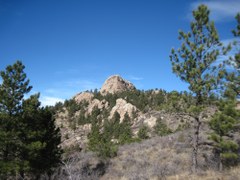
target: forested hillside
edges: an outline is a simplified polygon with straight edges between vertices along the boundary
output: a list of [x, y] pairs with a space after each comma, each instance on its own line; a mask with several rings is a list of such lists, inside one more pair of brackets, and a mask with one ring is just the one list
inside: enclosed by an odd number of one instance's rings
[[32, 88], [25, 72], [25, 67], [20, 60], [0, 72], [2, 80], [0, 87], [0, 179], [68, 179], [72, 180], [85, 179], [234, 179], [240, 178], [240, 110], [239, 106], [240, 90], [240, 14], [236, 15], [237, 26], [233, 31], [234, 43], [222, 43], [214, 23], [209, 16], [210, 12], [207, 6], [201, 5], [192, 13], [193, 17], [189, 32], [179, 31], [180, 47], [171, 49], [170, 57], [173, 73], [188, 85], [188, 91], [181, 92], [175, 91], [169, 92], [163, 89], [139, 90], [130, 82], [117, 75], [109, 76], [100, 89], [91, 90], [78, 93], [70, 99], [57, 103], [53, 106], [42, 107], [39, 99], [40, 93], [29, 96], [28, 94]]

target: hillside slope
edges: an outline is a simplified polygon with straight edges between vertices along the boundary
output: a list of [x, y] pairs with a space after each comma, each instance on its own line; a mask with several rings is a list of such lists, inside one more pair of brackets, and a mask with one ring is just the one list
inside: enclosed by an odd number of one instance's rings
[[[213, 152], [213, 147], [208, 145], [212, 143], [209, 139], [211, 132], [209, 125], [209, 121], [218, 110], [215, 104], [216, 99], [210, 99], [206, 101], [206, 107], [200, 115], [201, 121], [199, 141], [201, 145], [199, 152], [199, 171], [197, 175], [190, 175], [191, 170], [192, 136], [194, 132], [193, 127], [193, 118], [188, 112], [192, 104], [195, 100], [193, 96], [185, 92], [180, 93], [175, 91], [171, 92], [167, 92], [163, 90], [154, 90], [142, 91], [135, 89], [134, 85], [119, 76], [112, 76], [105, 81], [100, 91], [89, 91], [79, 93], [63, 104], [56, 107], [56, 124], [60, 128], [62, 136], [62, 143], [61, 145], [64, 150], [64, 165], [53, 175], [57, 179], [62, 179], [66, 178], [75, 179], [101, 179], [105, 180], [110, 179], [199, 179], [210, 178], [214, 175], [213, 179], [237, 179], [240, 175], [236, 169], [222, 173], [217, 172], [217, 162]], [[105, 136], [104, 132], [106, 127], [109, 128], [107, 134], [111, 133], [116, 134], [114, 131], [121, 132], [121, 128], [125, 122], [127, 114], [127, 125], [129, 125], [131, 132], [131, 139], [123, 142], [114, 135], [103, 144], [96, 145], [95, 150], [118, 147], [115, 155], [111, 159], [97, 156], [98, 152], [94, 153], [89, 151], [89, 134], [93, 133], [93, 125], [96, 129], [96, 121], [99, 128], [98, 134]], [[115, 122], [117, 112], [119, 119]], [[236, 138], [239, 139], [239, 135], [235, 134]], [[98, 140], [92, 142], [98, 143]]]

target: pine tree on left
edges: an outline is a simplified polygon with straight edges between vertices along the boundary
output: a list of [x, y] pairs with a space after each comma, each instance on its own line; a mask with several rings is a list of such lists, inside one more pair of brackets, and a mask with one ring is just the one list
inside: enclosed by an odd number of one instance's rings
[[7, 66], [5, 70], [0, 72], [2, 82], [0, 85], [0, 179], [6, 179], [10, 177], [19, 177], [24, 178], [24, 176], [32, 177], [32, 179], [37, 179], [41, 173], [50, 173], [51, 169], [60, 163], [61, 153], [62, 152], [59, 146], [61, 139], [59, 130], [55, 126], [53, 117], [51, 111], [47, 108], [40, 108], [39, 94], [33, 95], [28, 99], [24, 99], [24, 95], [30, 92], [32, 88], [29, 84], [29, 80], [24, 71], [25, 67], [20, 60], [18, 61], [12, 65]]

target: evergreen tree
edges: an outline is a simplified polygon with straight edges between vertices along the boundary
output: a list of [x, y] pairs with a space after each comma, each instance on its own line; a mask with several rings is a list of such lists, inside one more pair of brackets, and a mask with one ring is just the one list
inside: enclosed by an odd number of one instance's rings
[[162, 136], [168, 135], [168, 134], [172, 133], [172, 130], [168, 128], [166, 124], [162, 122], [163, 121], [159, 118], [158, 120], [157, 118], [156, 125], [154, 127], [154, 131], [157, 135]]
[[234, 97], [234, 95], [238, 97], [236, 98], [240, 98], [240, 13], [236, 14], [237, 26], [235, 30], [233, 30], [233, 34], [236, 39], [236, 41], [234, 42], [236, 53], [234, 57], [231, 57], [229, 61], [228, 62], [232, 67], [233, 68], [232, 71], [227, 73], [228, 89], [229, 91], [233, 91], [231, 92]]
[[219, 112], [217, 112], [211, 120], [210, 123], [210, 127], [213, 131], [213, 132], [210, 137], [211, 140], [213, 140], [214, 152], [218, 160], [218, 165], [220, 172], [223, 168], [223, 165], [227, 166], [232, 165], [235, 163], [238, 157], [238, 144], [233, 140], [232, 135], [234, 132], [235, 127], [237, 123], [239, 123], [240, 112], [236, 109], [236, 104], [234, 101], [230, 100], [222, 100], [221, 104], [220, 102]]
[[51, 173], [51, 169], [59, 165], [61, 157], [62, 150], [58, 147], [61, 142], [60, 129], [55, 127], [55, 119], [54, 119], [51, 111], [48, 107], [44, 108], [40, 108], [39, 94], [35, 94], [37, 95], [33, 95], [28, 99], [23, 101], [23, 106], [22, 123], [23, 125], [20, 137], [22, 144], [20, 151], [21, 155], [20, 157], [21, 161], [27, 161], [29, 172], [37, 176], [44, 172]]
[[6, 71], [2, 71], [0, 72], [3, 82], [0, 87], [0, 111], [1, 113], [5, 113], [11, 116], [20, 113], [22, 109], [22, 102], [24, 95], [28, 93], [32, 88], [29, 84], [29, 79], [26, 79], [26, 73], [23, 71], [25, 67], [20, 61], [17, 61], [14, 65], [6, 67]]
[[143, 125], [139, 130], [137, 134], [138, 136], [138, 138], [143, 139], [147, 139], [150, 137], [148, 136], [149, 128], [145, 125]]
[[1, 75], [3, 82], [0, 86], [0, 154], [0, 173], [1, 179], [5, 179], [9, 176], [21, 176], [22, 179], [26, 173], [33, 176], [37, 177], [44, 172], [50, 172], [51, 168], [57, 166], [60, 161], [61, 150], [58, 146], [60, 143], [60, 136], [59, 129], [55, 128], [54, 120], [52, 114], [48, 108], [40, 108], [39, 94], [34, 95], [24, 101], [24, 95], [31, 90], [31, 86], [29, 86], [29, 80], [26, 79], [26, 73], [24, 73], [24, 66], [19, 60], [13, 65], [7, 67], [5, 71], [1, 71]]
[[225, 166], [233, 165], [236, 161], [239, 156], [238, 153], [238, 144], [233, 140], [232, 134], [237, 131], [235, 127], [239, 124], [240, 120], [240, 111], [236, 109], [237, 101], [238, 96], [239, 98], [240, 88], [240, 52], [239, 47], [240, 41], [239, 43], [240, 31], [240, 14], [237, 14], [236, 18], [237, 22], [237, 29], [232, 31], [237, 40], [234, 44], [236, 48], [236, 53], [234, 57], [229, 59], [228, 64], [232, 66], [231, 70], [226, 72], [226, 89], [224, 93], [224, 99], [222, 99], [219, 105], [219, 112], [216, 113], [210, 122], [210, 128], [214, 131], [210, 137], [214, 142], [214, 150], [217, 157], [218, 161], [219, 170], [222, 170], [224, 165]]
[[129, 143], [133, 141], [133, 137], [132, 139], [133, 134], [131, 128], [131, 119], [128, 114], [129, 113], [125, 113], [124, 118], [121, 124], [120, 123], [120, 128], [119, 143], [122, 144]]
[[112, 138], [117, 139], [119, 138], [120, 134], [120, 127], [121, 129], [120, 124], [120, 115], [116, 110], [111, 120], [110, 121], [111, 127], [108, 127], [112, 129]]
[[92, 113], [90, 117], [91, 119], [91, 130], [89, 134], [88, 135], [88, 149], [92, 151], [98, 151], [100, 149], [99, 146], [99, 145], [101, 141], [102, 136], [100, 131], [102, 127], [101, 124], [98, 119], [98, 115], [100, 114], [100, 110], [96, 107], [94, 107]]
[[224, 48], [220, 42], [217, 31], [215, 27], [214, 22], [209, 22], [209, 15], [210, 11], [208, 9], [205, 5], [200, 5], [197, 9], [193, 11], [194, 21], [191, 22], [191, 32], [184, 33], [183, 31], [179, 31], [179, 39], [183, 41], [181, 47], [176, 51], [172, 49], [170, 57], [172, 64], [172, 68], [174, 73], [183, 81], [189, 84], [189, 89], [195, 96], [196, 100], [195, 104], [191, 107], [191, 112], [195, 119], [194, 124], [194, 130], [193, 141], [192, 148], [193, 146], [192, 161], [192, 172], [195, 173], [199, 164], [197, 159], [199, 146], [199, 133], [201, 122], [199, 116], [204, 104], [204, 100], [207, 99], [212, 91], [217, 88], [221, 79], [223, 78], [224, 72], [221, 64], [214, 66], [214, 64], [221, 54], [226, 54], [230, 47]]
[[99, 144], [101, 140], [101, 134], [100, 130], [101, 128], [100, 123], [97, 121], [92, 121], [91, 124], [91, 130], [89, 134], [88, 135], [88, 146], [89, 150], [94, 151], [98, 151], [99, 149]]
[[1, 71], [0, 74], [2, 78], [3, 82], [0, 86], [0, 138], [0, 172], [2, 176], [6, 175], [7, 176], [14, 174], [15, 172], [19, 170], [19, 162], [17, 159], [18, 154], [17, 153], [18, 147], [21, 143], [18, 138], [17, 138], [19, 134], [18, 123], [20, 119], [20, 114], [22, 111], [22, 103], [24, 95], [30, 91], [32, 87], [29, 85], [29, 81], [26, 77], [26, 75], [23, 71], [25, 67], [19, 60], [13, 66], [7, 66], [5, 71]]
[[[107, 120], [109, 119], [104, 119], [104, 123], [103, 124], [96, 118], [92, 123], [91, 131], [88, 135], [88, 146], [89, 150], [97, 152], [99, 156], [104, 157], [102, 158], [107, 158], [116, 156], [118, 145], [128, 143], [133, 141], [132, 137], [131, 124], [131, 120], [128, 114], [126, 113], [122, 122], [120, 124], [120, 116], [118, 112], [115, 112], [112, 118], [113, 119]], [[92, 117], [94, 113], [92, 113]]]
[[92, 125], [91, 130], [91, 131], [88, 135], [88, 146], [89, 150], [96, 152], [98, 155], [99, 156], [103, 158], [109, 158], [116, 156], [117, 150], [117, 146], [111, 141], [112, 139], [112, 134], [113, 132], [108, 121], [109, 120], [105, 120], [104, 128], [102, 128], [101, 122], [98, 120], [96, 119], [91, 122]]

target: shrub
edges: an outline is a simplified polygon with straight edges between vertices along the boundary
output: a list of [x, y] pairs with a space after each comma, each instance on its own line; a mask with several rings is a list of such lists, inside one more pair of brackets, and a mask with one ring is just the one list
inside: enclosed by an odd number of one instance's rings
[[138, 138], [143, 139], [147, 139], [150, 137], [148, 136], [149, 128], [147, 126], [143, 125], [139, 130], [137, 134], [138, 136]]
[[162, 122], [162, 121], [161, 119], [157, 119], [156, 124], [154, 127], [154, 131], [157, 135], [162, 136], [168, 135], [168, 134], [172, 133], [172, 130], [168, 128], [166, 124]]

